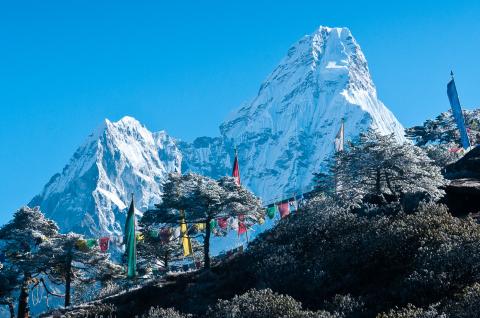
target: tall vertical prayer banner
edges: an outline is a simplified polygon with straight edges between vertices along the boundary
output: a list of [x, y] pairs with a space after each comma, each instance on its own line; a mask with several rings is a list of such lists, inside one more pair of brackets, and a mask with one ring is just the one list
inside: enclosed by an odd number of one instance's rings
[[460, 133], [461, 144], [464, 149], [468, 149], [470, 147], [470, 143], [465, 125], [464, 118], [457, 91], [455, 83], [453, 76], [453, 71], [452, 73], [452, 77], [451, 81], [447, 85], [447, 93], [450, 103], [452, 110], [453, 115]]
[[340, 152], [344, 150], [344, 124], [343, 119], [341, 125], [341, 126], [335, 138], [335, 148], [336, 152]]
[[235, 182], [239, 185], [241, 184], [240, 177], [239, 167], [238, 158], [238, 154], [236, 148], [235, 150], [235, 155], [233, 167], [232, 176], [233, 177], [235, 178]]
[[134, 203], [132, 198], [131, 204], [128, 212], [125, 227], [125, 236], [124, 241], [126, 245], [127, 270], [127, 275], [130, 279], [136, 276], [136, 237], [135, 220]]
[[182, 244], [183, 248], [184, 256], [187, 256], [193, 254], [191, 243], [190, 239], [188, 235], [188, 231], [187, 224], [186, 224], [184, 211], [181, 211], [181, 225], [180, 223], [181, 232]]

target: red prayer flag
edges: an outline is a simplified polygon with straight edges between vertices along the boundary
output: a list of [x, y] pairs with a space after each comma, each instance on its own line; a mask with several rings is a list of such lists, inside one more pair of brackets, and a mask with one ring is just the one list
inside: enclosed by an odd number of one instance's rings
[[244, 222], [239, 222], [238, 225], [238, 235], [239, 235], [243, 234], [247, 232], [247, 227]]
[[232, 177], [236, 178], [235, 179], [236, 184], [239, 185], [241, 184], [240, 177], [239, 166], [238, 162], [238, 158], [237, 153], [235, 153], [235, 157], [233, 166]]
[[167, 228], [162, 228], [160, 232], [160, 238], [162, 243], [168, 243], [170, 239], [171, 234], [169, 229]]
[[287, 203], [289, 202], [279, 203], [278, 207], [279, 213], [280, 211], [281, 218], [283, 218], [289, 215], [290, 214], [289, 203]]
[[228, 221], [227, 218], [218, 218], [217, 221], [218, 226], [222, 229], [224, 230], [227, 229], [228, 225]]
[[99, 241], [100, 249], [102, 252], [106, 252], [108, 250], [109, 246], [109, 237], [101, 237]]

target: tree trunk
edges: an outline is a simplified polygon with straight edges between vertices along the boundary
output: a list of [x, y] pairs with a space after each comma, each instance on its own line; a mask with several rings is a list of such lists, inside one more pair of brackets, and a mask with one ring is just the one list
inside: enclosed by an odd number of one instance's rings
[[379, 195], [383, 194], [381, 192], [381, 173], [379, 169], [377, 169], [376, 172], [376, 193]]
[[30, 274], [24, 274], [24, 280], [23, 280], [20, 292], [18, 304], [18, 310], [17, 314], [18, 318], [27, 318], [29, 317], [29, 313], [28, 302], [29, 292]]
[[167, 250], [164, 255], [164, 266], [165, 270], [167, 270], [168, 272], [169, 258], [169, 253]]
[[8, 303], [8, 306], [10, 314], [10, 318], [15, 318], [14, 307], [13, 303], [10, 300]]
[[209, 254], [210, 244], [211, 224], [210, 223], [212, 219], [211, 217], [208, 217], [206, 221], [206, 230], [204, 244], [204, 267], [205, 269], [209, 269], [210, 267], [210, 258]]
[[387, 172], [383, 173], [385, 174], [385, 178], [387, 186], [391, 192], [394, 197], [397, 197], [395, 192], [392, 187], [390, 180], [390, 179]]
[[70, 306], [71, 294], [71, 280], [72, 262], [72, 258], [71, 251], [69, 251], [69, 253], [66, 258], [65, 269], [65, 299], [64, 306], [66, 307]]

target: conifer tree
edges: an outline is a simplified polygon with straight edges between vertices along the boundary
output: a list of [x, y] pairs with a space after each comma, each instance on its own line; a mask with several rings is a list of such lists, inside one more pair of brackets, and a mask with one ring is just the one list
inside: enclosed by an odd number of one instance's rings
[[55, 236], [41, 245], [39, 252], [46, 256], [49, 260], [47, 265], [51, 268], [48, 274], [51, 281], [65, 284], [65, 308], [71, 304], [71, 289], [72, 283], [88, 284], [93, 282], [110, 280], [116, 278], [121, 277], [123, 273], [122, 267], [111, 262], [109, 258], [110, 255], [101, 251], [98, 246], [90, 248], [86, 245], [83, 236], [75, 233], [69, 233]]
[[176, 173], [171, 173], [164, 185], [164, 193], [162, 197], [162, 203], [158, 205], [156, 210], [152, 210], [147, 217], [160, 223], [165, 222], [172, 222], [172, 220], [178, 224], [180, 217], [179, 211], [185, 211], [185, 217], [187, 224], [205, 224], [204, 247], [204, 268], [210, 268], [210, 237], [212, 230], [212, 223], [216, 218], [237, 217], [241, 217], [255, 221], [262, 217], [263, 212], [260, 200], [256, 198], [253, 194], [243, 187], [237, 184], [234, 178], [230, 177], [226, 177], [216, 180], [203, 176], [191, 173], [183, 175]]
[[179, 259], [183, 254], [178, 235], [177, 236], [173, 228], [167, 225], [163, 226], [159, 226], [142, 222], [141, 225], [141, 232], [144, 238], [141, 242], [138, 242], [137, 249], [140, 261], [140, 263], [145, 263], [144, 267], [158, 267], [157, 264], [162, 263], [164, 269], [167, 270], [170, 262]]
[[18, 303], [17, 318], [29, 317], [28, 299], [30, 287], [34, 284], [37, 284], [42, 275], [48, 275], [50, 271], [48, 256], [40, 253], [41, 245], [58, 235], [58, 226], [52, 221], [47, 219], [37, 208], [33, 209], [27, 207], [23, 207], [15, 213], [12, 220], [0, 229], [0, 239], [3, 245], [2, 249], [6, 256], [6, 262], [10, 270], [17, 275], [17, 279], [12, 281], [13, 285], [9, 285], [9, 289], [20, 288]]
[[444, 192], [441, 188], [446, 182], [442, 175], [439, 167], [433, 164], [433, 162], [422, 149], [409, 143], [397, 143], [393, 135], [382, 135], [373, 130], [368, 130], [360, 135], [358, 142], [349, 144], [346, 150], [336, 155], [336, 163], [331, 167], [330, 172], [335, 178], [335, 192], [339, 198], [352, 203], [358, 202], [367, 194], [373, 194], [381, 198], [387, 195], [398, 198], [407, 193], [424, 193], [434, 200], [440, 199]]
[[[13, 291], [19, 288], [18, 309], [17, 317], [29, 317], [28, 297], [31, 288], [44, 288], [48, 295], [59, 297], [65, 297], [65, 306], [70, 305], [71, 283], [75, 280], [84, 283], [116, 277], [122, 274], [122, 268], [115, 265], [108, 259], [109, 255], [101, 252], [98, 248], [88, 249], [81, 249], [77, 243], [83, 240], [82, 236], [74, 233], [60, 234], [54, 221], [48, 219], [36, 208], [23, 207], [15, 213], [13, 219], [0, 229], [0, 239], [2, 243], [2, 251], [6, 257], [5, 265], [10, 276], [8, 280], [3, 280], [6, 286], [1, 288], [7, 292], [2, 297], [10, 296]], [[65, 285], [65, 295], [60, 295], [54, 292], [50, 284]], [[1, 271], [6, 277], [5, 271]]]

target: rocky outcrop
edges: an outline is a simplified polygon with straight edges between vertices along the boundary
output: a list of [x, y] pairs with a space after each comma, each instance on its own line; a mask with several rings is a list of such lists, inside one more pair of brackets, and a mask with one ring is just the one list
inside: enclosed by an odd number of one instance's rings
[[477, 146], [456, 162], [449, 165], [445, 168], [445, 177], [450, 180], [450, 184], [445, 188], [446, 194], [444, 200], [453, 214], [461, 216], [471, 213], [476, 213], [480, 212], [480, 146]]

